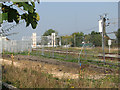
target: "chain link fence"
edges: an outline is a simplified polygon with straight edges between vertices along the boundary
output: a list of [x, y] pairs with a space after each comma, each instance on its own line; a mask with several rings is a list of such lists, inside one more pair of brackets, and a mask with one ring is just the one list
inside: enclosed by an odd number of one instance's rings
[[7, 52], [15, 53], [27, 51], [32, 51], [32, 46], [31, 48], [32, 42], [31, 40], [8, 40], [7, 38], [3, 37], [1, 38], [2, 46], [2, 50], [3, 50]]
[[[42, 55], [42, 56], [50, 58], [53, 58], [65, 61], [72, 62], [81, 63], [79, 62], [84, 63], [88, 63], [86, 62], [90, 63], [97, 64], [101, 65], [104, 64], [102, 51], [102, 47], [96, 47], [93, 45], [89, 45], [88, 43], [84, 43], [79, 47], [71, 47], [70, 44], [69, 44], [67, 39], [65, 40], [64, 41], [62, 45], [61, 42], [61, 38], [56, 38], [55, 40], [55, 44], [53, 43], [52, 45], [52, 41], [49, 37], [43, 36], [41, 39], [41, 46], [40, 44], [41, 47], [36, 48], [38, 49], [34, 49], [34, 54]], [[106, 59], [105, 61], [106, 65], [110, 65], [111, 67], [114, 66], [118, 66], [119, 62], [119, 55], [117, 55], [118, 50], [114, 48], [111, 49], [111, 53], [109, 53], [109, 47], [107, 46], [106, 45], [105, 50], [106, 56], [105, 54]]]
[[[83, 43], [79, 46], [81, 47], [71, 47], [71, 46], [67, 39], [63, 41], [62, 40], [60, 36], [55, 36], [55, 38], [53, 38], [50, 36], [38, 36], [36, 39], [36, 48], [32, 48], [32, 43], [33, 45], [32, 39], [30, 37], [26, 39], [20, 41], [16, 40], [7, 40], [6, 38], [2, 38], [2, 47], [4, 51], [14, 53], [26, 52], [27, 55], [29, 51], [30, 53], [30, 55], [41, 56], [43, 56], [49, 58], [54, 58], [60, 60], [66, 61], [68, 62], [85, 63], [90, 63], [97, 64], [101, 65], [104, 64], [102, 51], [102, 47], [96, 47], [93, 45], [87, 43]], [[109, 53], [109, 49], [106, 45], [105, 50], [105, 54], [106, 52], [105, 59], [106, 59], [105, 61], [106, 65], [115, 66], [117, 66], [119, 63], [119, 55], [115, 54], [119, 51], [116, 49], [111, 48], [111, 54]], [[61, 44], [61, 40], [62, 42]]]

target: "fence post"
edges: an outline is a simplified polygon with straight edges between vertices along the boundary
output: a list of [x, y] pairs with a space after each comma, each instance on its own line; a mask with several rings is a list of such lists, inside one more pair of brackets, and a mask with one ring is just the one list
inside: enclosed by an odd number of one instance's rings
[[66, 40], [66, 61], [68, 58], [68, 51], [67, 42], [67, 38]]
[[87, 56], [86, 47], [84, 47], [85, 55], [85, 60], [87, 60]]
[[54, 59], [54, 40], [55, 36], [53, 35], [52, 34], [53, 40], [53, 56], [52, 56]]
[[80, 76], [78, 77], [81, 77], [81, 61], [80, 64], [80, 68], [79, 72]]
[[28, 57], [30, 54], [30, 49], [28, 49]]
[[43, 47], [44, 43], [43, 36], [42, 38], [42, 54], [40, 54], [44, 56], [44, 45]]
[[95, 48], [93, 44], [92, 48], [93, 50], [93, 57], [94, 59], [94, 55], [95, 51], [94, 53]]
[[12, 53], [11, 57], [12, 61], [12, 65], [13, 65], [14, 55]]
[[54, 43], [53, 46], [53, 52], [52, 56], [54, 59]]
[[3, 66], [4, 64], [4, 49], [3, 47], [3, 52], [2, 56], [3, 60]]

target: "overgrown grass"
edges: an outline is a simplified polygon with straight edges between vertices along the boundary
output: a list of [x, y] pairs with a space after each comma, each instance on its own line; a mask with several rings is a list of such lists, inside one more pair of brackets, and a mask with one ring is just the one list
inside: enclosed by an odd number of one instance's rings
[[[93, 56], [88, 56], [86, 57], [85, 55], [81, 55], [79, 58], [78, 55], [63, 54], [59, 53], [54, 53], [54, 55], [53, 57], [53, 53], [49, 52], [44, 52], [44, 55], [42, 55], [42, 51], [33, 51], [29, 53], [29, 55], [41, 57], [48, 58], [53, 58], [59, 60], [61, 60], [67, 62], [73, 62], [78, 63], [79, 59], [83, 64], [91, 64], [89, 63], [104, 67], [116, 69], [117, 66], [118, 68], [118, 63], [116, 62], [112, 63], [114, 62], [111, 62], [111, 60], [106, 60], [106, 65], [104, 65], [104, 62], [99, 60], [100, 59]], [[4, 54], [8, 54], [21, 55], [28, 55], [28, 51], [26, 51], [17, 53], [4, 52]], [[111, 63], [110, 65], [108, 64]]]
[[[96, 57], [88, 57], [90, 56], [86, 57], [84, 54], [84, 56], [80, 56], [80, 59], [78, 56], [78, 55], [63, 54], [54, 53], [54, 57], [53, 58], [53, 53], [45, 52], [44, 51], [44, 55], [41, 55], [41, 51], [35, 51], [37, 52], [32, 52], [31, 55], [33, 55], [40, 56], [41, 58], [41, 56], [47, 58], [52, 58], [60, 60], [67, 62], [73, 62], [78, 63], [79, 60], [77, 59], [79, 58], [82, 63], [85, 64], [91, 64], [89, 63], [93, 64], [104, 67], [116, 69], [116, 66], [117, 68], [119, 64], [114, 62], [115, 63], [111, 63], [110, 60], [106, 60], [105, 64], [106, 62], [106, 65], [104, 65], [104, 62], [99, 60], [99, 58], [96, 58], [96, 61], [95, 58]], [[110, 62], [110, 66], [109, 64]]]
[[[55, 48], [49, 47], [45, 47], [45, 49], [54, 50], [52, 49], [57, 50], [67, 51], [65, 50], [76, 52], [82, 51], [81, 50], [82, 47], [67, 47], [69, 48], [61, 47], [53, 47]], [[94, 47], [96, 48], [91, 47], [87, 48], [87, 46], [85, 49], [87, 53], [95, 52], [96, 53], [102, 53], [102, 47]], [[111, 48], [111, 53], [118, 53], [118, 50], [114, 48]], [[105, 47], [105, 53], [108, 53], [109, 52], [109, 48], [107, 47]], [[38, 47], [38, 49], [39, 49], [39, 48]], [[83, 48], [83, 50], [84, 50], [84, 49]]]
[[[17, 87], [18, 88], [118, 88], [118, 79], [119, 77], [115, 75], [109, 75], [104, 78], [96, 80], [93, 78], [94, 79], [83, 78], [75, 79], [77, 80], [71, 79], [66, 79], [64, 78], [60, 79], [56, 77], [53, 77], [52, 75], [41, 71], [40, 67], [37, 68], [39, 69], [35, 69], [31, 67], [22, 68], [18, 68], [13, 66], [8, 65], [4, 65], [3, 67], [2, 74], [2, 78], [3, 82], [5, 82], [9, 84], [13, 84], [12, 85]], [[81, 77], [83, 77], [86, 72], [89, 72], [87, 71], [82, 71], [85, 73], [81, 74]]]

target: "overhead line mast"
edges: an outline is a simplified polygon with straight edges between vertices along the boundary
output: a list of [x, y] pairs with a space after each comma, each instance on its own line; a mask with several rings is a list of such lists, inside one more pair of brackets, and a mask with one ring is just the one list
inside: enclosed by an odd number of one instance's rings
[[101, 32], [102, 36], [102, 46], [103, 56], [104, 64], [106, 64], [105, 61], [105, 50], [104, 52], [105, 43], [106, 29], [107, 25], [108, 27], [110, 23], [109, 22], [106, 26], [106, 21], [110, 19], [107, 18], [107, 14], [103, 14], [105, 15], [100, 15], [99, 26], [99, 32]]

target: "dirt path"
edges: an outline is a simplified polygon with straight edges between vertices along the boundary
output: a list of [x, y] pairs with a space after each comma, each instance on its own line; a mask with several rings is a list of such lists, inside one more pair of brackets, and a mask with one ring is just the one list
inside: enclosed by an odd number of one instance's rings
[[[78, 79], [79, 77], [79, 73], [78, 75], [79, 71], [79, 68], [74, 68], [74, 65], [73, 68], [69, 67], [68, 68], [65, 64], [64, 66], [65, 63], [63, 63], [63, 65], [59, 63], [60, 64], [52, 64], [44, 62], [27, 61], [25, 60], [15, 60], [13, 64], [15, 67], [23, 68], [30, 67], [35, 68], [35, 70], [38, 70], [38, 66], [41, 70], [42, 71], [53, 75], [53, 77], [56, 77], [60, 79], [62, 78], [71, 79]], [[106, 74], [99, 74], [92, 71], [88, 71], [87, 73], [82, 72], [82, 78], [94, 79], [98, 79], [105, 78]], [[3, 64], [11, 65], [12, 63], [12, 61], [7, 59], [4, 59], [3, 62]]]
[[[63, 61], [50, 58], [41, 57], [37, 56], [33, 56], [21, 55], [16, 55], [15, 58], [16, 60], [21, 61], [21, 60], [28, 61], [33, 61], [37, 62], [42, 63], [59, 66], [59, 65], [62, 66], [68, 67], [71, 68], [76, 68], [78, 72], [72, 71], [72, 73], [75, 73], [73, 72], [78, 73], [80, 72], [78, 71], [80, 66], [79, 65], [78, 63], [68, 62]], [[110, 68], [106, 68], [91, 64], [90, 65], [86, 64], [82, 64], [82, 69], [86, 68], [87, 69], [98, 72], [99, 73], [104, 73], [105, 70], [108, 71], [106, 72], [111, 74], [112, 73], [118, 72], [117, 73], [119, 72], [115, 70]], [[12, 56], [9, 55], [5, 55], [4, 58], [8, 59]]]
[[[51, 65], [39, 63], [38, 65], [37, 63], [35, 67], [35, 65], [31, 67], [38, 69], [37, 68], [36, 66], [37, 66], [41, 67], [41, 71], [46, 72], [50, 74], [53, 74], [53, 77], [56, 77], [60, 79], [63, 78], [76, 79], [77, 79], [79, 74], [70, 73], [66, 72], [65, 68], [63, 72], [63, 68], [55, 67], [57, 66], [53, 65], [51, 67]], [[29, 66], [29, 64], [20, 62], [13, 62], [13, 65], [16, 67], [23, 68]], [[4, 59], [3, 64], [12, 65], [12, 61]], [[35, 64], [35, 63], [34, 62], [34, 64]], [[64, 67], [64, 66], [63, 65], [63, 67]]]

